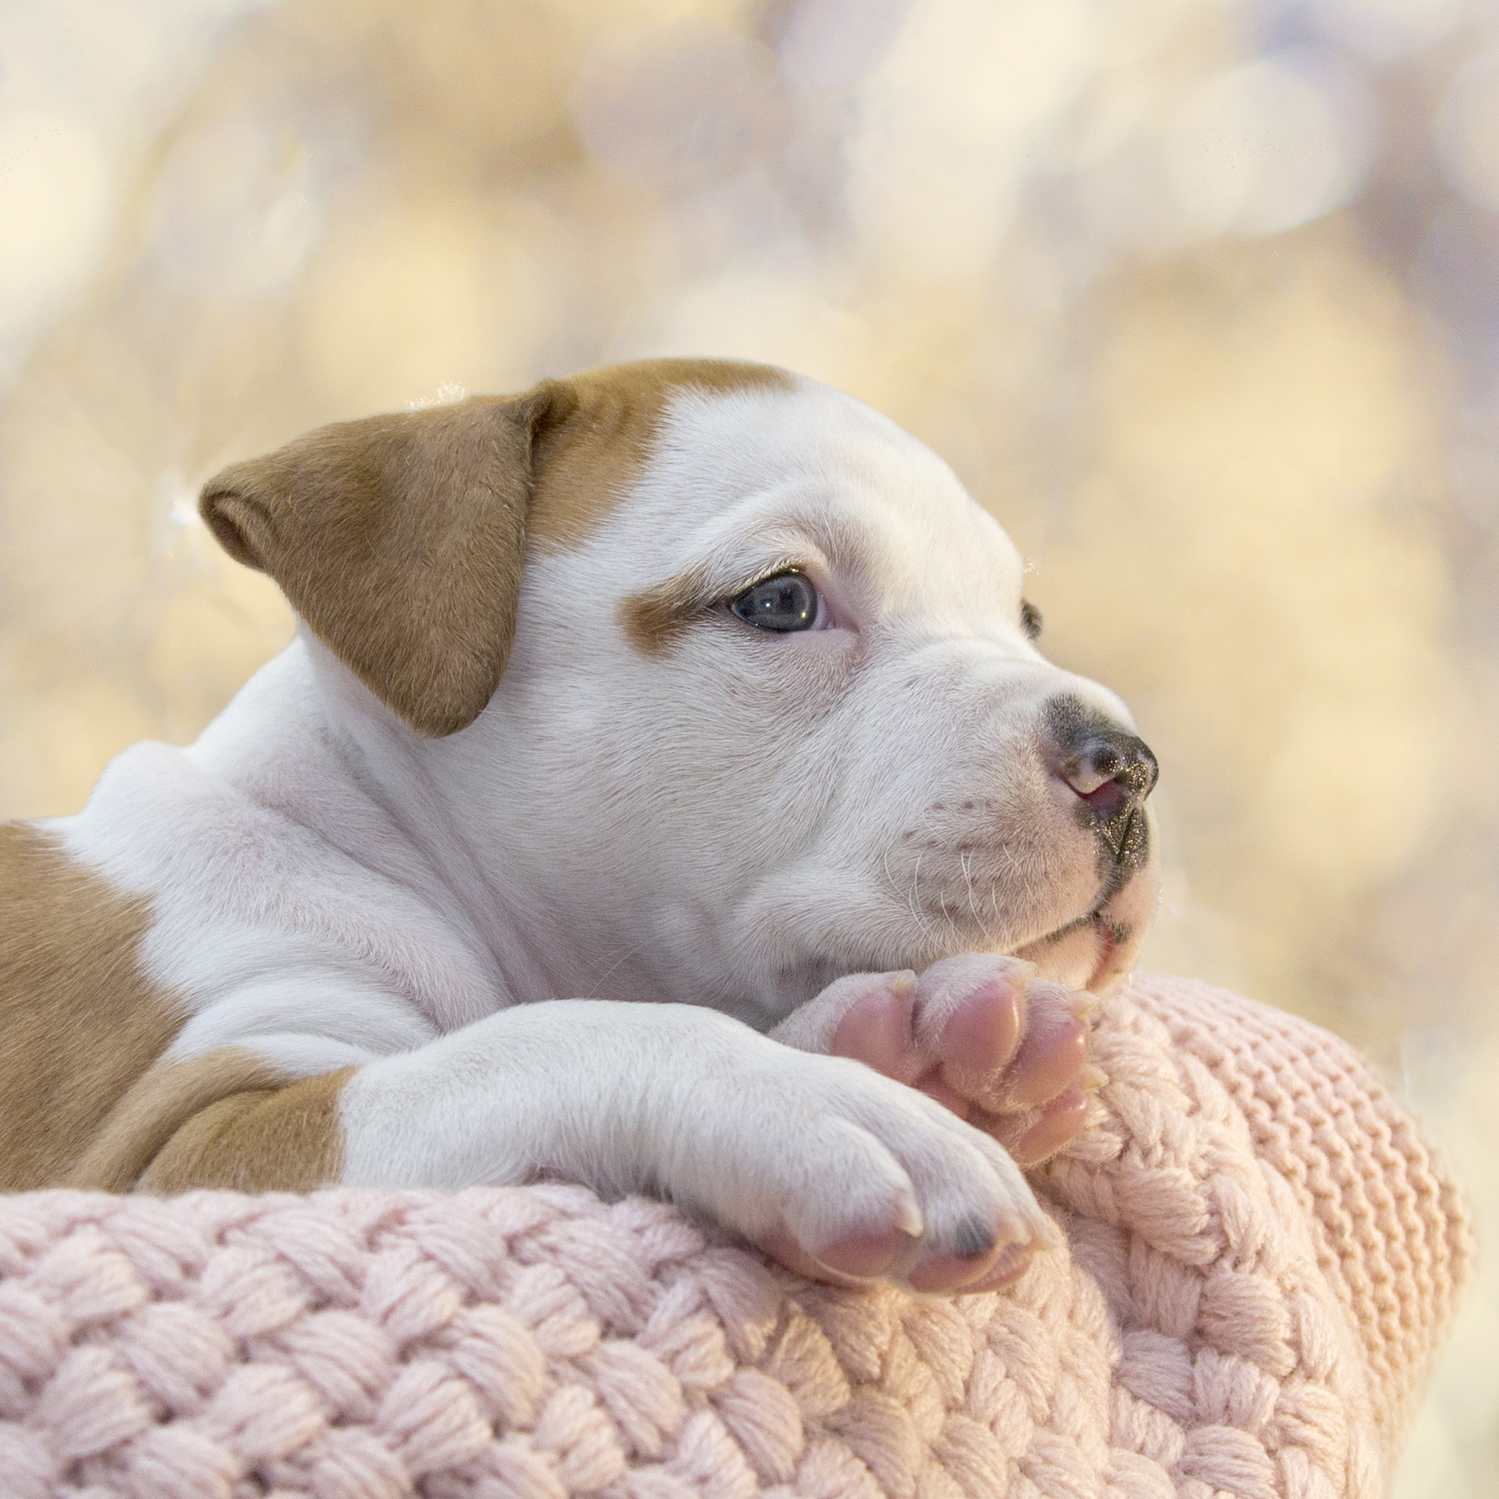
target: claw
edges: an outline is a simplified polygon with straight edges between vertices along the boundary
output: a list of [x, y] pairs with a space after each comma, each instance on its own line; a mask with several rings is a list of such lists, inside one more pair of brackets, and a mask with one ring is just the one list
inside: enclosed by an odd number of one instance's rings
[[1071, 997], [1070, 1008], [1077, 1019], [1089, 1023], [1100, 1011], [1102, 1003], [1098, 997], [1086, 990], [1076, 990]]

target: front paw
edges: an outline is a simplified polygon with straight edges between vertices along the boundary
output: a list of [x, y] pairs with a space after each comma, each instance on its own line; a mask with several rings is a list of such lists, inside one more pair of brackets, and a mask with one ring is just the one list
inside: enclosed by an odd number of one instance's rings
[[1093, 996], [1035, 976], [1035, 966], [1020, 959], [990, 954], [968, 954], [942, 960], [922, 973], [857, 974], [836, 981], [771, 1033], [786, 1044], [854, 1059], [924, 1092], [1005, 1146], [1020, 1166], [1034, 1166], [1072, 1139], [1087, 1121], [1088, 1095], [1106, 1079], [1088, 1060], [1088, 1017], [1096, 1004]]
[[1057, 1243], [1054, 1230], [1007, 1151], [940, 1103], [848, 1059], [808, 1055], [778, 1047], [750, 1072], [724, 1073], [715, 1087], [714, 1114], [723, 1117], [722, 1138], [683, 1140], [671, 1177], [673, 1194], [737, 1229], [793, 1270], [834, 1281], [887, 1279], [922, 1292], [991, 1289], [1019, 1277], [1035, 1251]]

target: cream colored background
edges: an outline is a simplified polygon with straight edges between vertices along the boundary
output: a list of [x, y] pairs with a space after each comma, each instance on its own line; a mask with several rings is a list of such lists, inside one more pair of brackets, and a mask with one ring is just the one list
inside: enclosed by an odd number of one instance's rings
[[[321, 422], [653, 352], [731, 354], [773, 360], [842, 385], [887, 411], [938, 448], [1022, 545], [1055, 657], [1119, 688], [1160, 756], [1170, 879], [1150, 962], [1218, 979], [1326, 1022], [1369, 1050], [1446, 1141], [1499, 1239], [1494, 951], [1499, 891], [1499, 19], [1477, 0], [769, 0], [283, 0], [20, 0], [0, 14], [0, 816], [75, 811], [107, 758], [140, 736], [188, 741], [293, 628], [274, 588], [218, 556], [194, 517], [194, 488], [215, 468]], [[1499, 1278], [1472, 1296], [1401, 1477], [1400, 1498], [1499, 1495]]]

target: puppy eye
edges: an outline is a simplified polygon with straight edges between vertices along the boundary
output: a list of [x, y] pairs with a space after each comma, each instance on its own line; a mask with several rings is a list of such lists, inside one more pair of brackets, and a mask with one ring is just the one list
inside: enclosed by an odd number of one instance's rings
[[1034, 605], [1027, 601], [1022, 601], [1021, 612], [1021, 625], [1028, 638], [1032, 641], [1037, 640], [1041, 634], [1043, 623], [1043, 618], [1041, 613]]
[[790, 632], [810, 629], [817, 619], [819, 599], [816, 589], [804, 575], [794, 570], [788, 570], [753, 585], [731, 601], [729, 608], [737, 617], [758, 628], [778, 632]]

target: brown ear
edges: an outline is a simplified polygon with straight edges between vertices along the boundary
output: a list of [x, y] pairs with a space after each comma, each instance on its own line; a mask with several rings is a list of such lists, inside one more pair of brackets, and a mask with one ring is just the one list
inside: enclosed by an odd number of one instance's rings
[[541, 424], [565, 418], [573, 399], [567, 386], [549, 381], [521, 397], [472, 399], [457, 405], [370, 418], [321, 428], [267, 456], [232, 465], [204, 486], [199, 512], [222, 545], [236, 559], [273, 577], [308, 625], [370, 689], [423, 736], [443, 736], [466, 726], [482, 711], [499, 682], [513, 638], [532, 480], [532, 444]]

